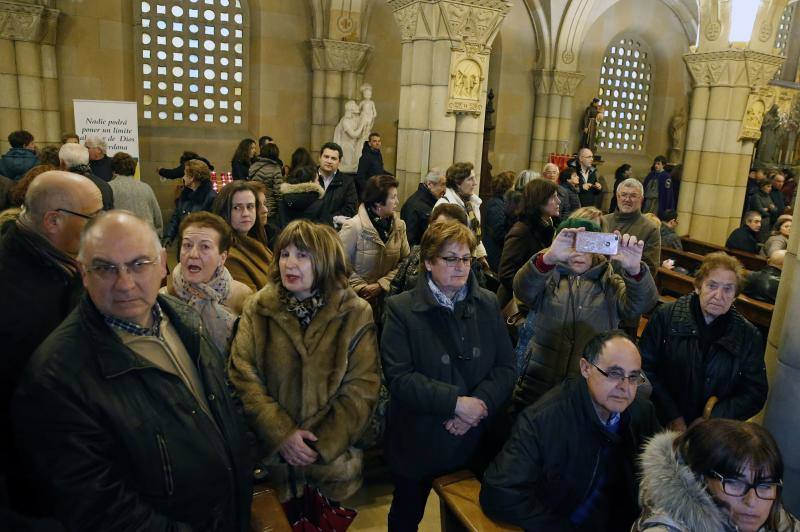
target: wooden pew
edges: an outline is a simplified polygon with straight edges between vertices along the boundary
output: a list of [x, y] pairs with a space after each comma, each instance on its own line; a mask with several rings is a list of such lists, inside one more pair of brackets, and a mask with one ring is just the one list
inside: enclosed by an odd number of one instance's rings
[[441, 532], [497, 532], [520, 531], [518, 527], [493, 521], [483, 513], [479, 503], [480, 483], [474, 476], [472, 472], [464, 470], [440, 477], [434, 480], [433, 487], [440, 499]]
[[[767, 329], [769, 328], [774, 307], [774, 305], [753, 299], [739, 293], [734, 304], [736, 309], [750, 321], [757, 326]], [[676, 295], [678, 296], [688, 294], [694, 290], [694, 278], [662, 267], [660, 267], [656, 282], [659, 289], [659, 293], [663, 295]]]
[[704, 256], [695, 253], [668, 247], [661, 247], [661, 258], [662, 262], [667, 259], [672, 259], [675, 266], [680, 266], [690, 272], [695, 272], [700, 266]]
[[684, 250], [702, 256], [712, 252], [721, 251], [725, 252], [739, 259], [745, 268], [752, 271], [757, 271], [763, 269], [766, 265], [766, 258], [762, 256], [745, 252], [740, 250], [736, 250], [693, 239], [684, 235], [681, 239]]

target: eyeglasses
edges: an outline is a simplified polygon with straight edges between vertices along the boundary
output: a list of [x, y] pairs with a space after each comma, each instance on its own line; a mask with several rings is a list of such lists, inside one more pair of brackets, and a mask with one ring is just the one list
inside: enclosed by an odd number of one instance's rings
[[596, 369], [607, 379], [618, 385], [623, 384], [627, 381], [629, 385], [638, 387], [646, 383], [647, 379], [640, 373], [626, 376], [622, 371], [614, 369], [610, 371], [605, 371], [592, 362], [587, 360], [592, 366]]
[[93, 219], [100, 211], [88, 215], [62, 208], [58, 208], [54, 210], [58, 212], [63, 212], [74, 216], [89, 220]]
[[87, 267], [85, 271], [93, 273], [103, 280], [108, 281], [116, 280], [123, 270], [132, 276], [137, 276], [143, 274], [152, 266], [159, 263], [159, 260], [145, 259], [137, 259], [122, 265], [110, 263], [100, 263]]
[[466, 266], [470, 266], [472, 264], [473, 258], [472, 256], [459, 257], [453, 256], [438, 256], [441, 260], [445, 261], [448, 267], [454, 268], [460, 263]]
[[639, 193], [625, 193], [619, 192], [618, 194], [619, 198], [624, 199], [638, 199], [642, 197]]
[[730, 496], [741, 497], [745, 496], [753, 488], [757, 497], [763, 500], [776, 500], [779, 488], [782, 487], [782, 481], [774, 482], [766, 482], [750, 483], [742, 479], [726, 478], [714, 471], [709, 472], [720, 481], [723, 492]]

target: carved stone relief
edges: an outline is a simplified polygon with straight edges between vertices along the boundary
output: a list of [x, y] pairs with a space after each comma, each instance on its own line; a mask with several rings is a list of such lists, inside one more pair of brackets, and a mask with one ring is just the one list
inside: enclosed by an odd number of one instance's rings
[[22, 4], [0, 0], [0, 38], [13, 40], [39, 42], [47, 44], [56, 44], [56, 27], [59, 10], [45, 7], [41, 5]]
[[448, 90], [448, 101], [447, 108], [448, 112], [481, 114], [483, 108], [481, 90], [486, 74], [486, 65], [488, 61], [488, 55], [471, 53], [464, 51], [454, 51], [451, 60], [451, 69]]
[[349, 72], [364, 72], [369, 54], [373, 47], [367, 44], [325, 39], [312, 39], [312, 67], [316, 69]]

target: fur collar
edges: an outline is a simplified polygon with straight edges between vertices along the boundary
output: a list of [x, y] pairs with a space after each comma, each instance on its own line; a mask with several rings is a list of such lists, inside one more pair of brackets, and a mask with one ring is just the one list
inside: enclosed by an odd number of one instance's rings
[[324, 195], [324, 190], [317, 182], [311, 181], [310, 182], [298, 183], [294, 184], [285, 182], [280, 185], [280, 192], [282, 195], [308, 193], [317, 193], [321, 199]]
[[687, 466], [676, 456], [672, 446], [674, 440], [679, 434], [675, 432], [667, 431], [654, 436], [647, 444], [639, 460], [643, 474], [640, 486], [640, 505], [644, 508], [645, 515], [656, 514], [666, 515], [685, 530], [698, 531], [722, 531], [735, 529], [729, 523], [726, 512], [717, 506], [703, 484]]

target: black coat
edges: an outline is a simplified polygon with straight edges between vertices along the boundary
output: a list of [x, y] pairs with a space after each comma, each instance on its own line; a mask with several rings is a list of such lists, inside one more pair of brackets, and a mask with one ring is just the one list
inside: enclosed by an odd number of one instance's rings
[[781, 270], [772, 266], [768, 266], [756, 272], [751, 273], [748, 277], [743, 292], [746, 296], [773, 304], [775, 303], [781, 277]]
[[174, 239], [177, 235], [179, 227], [181, 222], [188, 214], [199, 211], [206, 211], [211, 212], [213, 202], [217, 195], [210, 180], [204, 180], [195, 191], [188, 187], [184, 187], [180, 194], [173, 214], [164, 232], [165, 239], [170, 240]]
[[427, 228], [430, 216], [437, 199], [428, 189], [424, 184], [420, 183], [417, 190], [408, 198], [401, 209], [401, 217], [405, 222], [408, 241], [410, 246], [412, 246], [420, 243], [422, 235]]
[[194, 396], [179, 378], [158, 368], [126, 347], [109, 327], [88, 297], [36, 351], [16, 393], [13, 411], [20, 448], [27, 451], [33, 477], [42, 487], [42, 498], [52, 499], [56, 517], [70, 530], [92, 531], [121, 530], [175, 531], [194, 530], [229, 532], [249, 530], [249, 510], [252, 492], [252, 470], [243, 421], [226, 383], [224, 358], [202, 332], [200, 317], [192, 308], [170, 296], [159, 296], [158, 301], [195, 363], [212, 416], [203, 413]]
[[4, 224], [0, 241], [0, 335], [2, 345], [0, 357], [0, 477], [7, 468], [11, 444], [10, 407], [11, 398], [24, 369], [36, 347], [61, 323], [77, 304], [83, 291], [83, 286], [79, 275], [72, 277], [51, 261], [45, 261], [27, 245], [14, 221]]
[[315, 182], [299, 183], [285, 183], [280, 184], [278, 205], [277, 226], [282, 229], [292, 221], [301, 218], [316, 222], [321, 222], [322, 199], [325, 193], [321, 186]]
[[705, 404], [712, 395], [720, 398], [712, 412], [713, 417], [747, 420], [761, 410], [767, 398], [768, 387], [764, 358], [764, 347], [761, 335], [755, 326], [748, 321], [733, 307], [728, 312], [728, 323], [723, 335], [714, 340], [704, 357], [700, 347], [698, 328], [692, 308], [692, 301], [696, 294], [690, 294], [657, 308], [651, 316], [640, 340], [643, 368], [653, 386], [652, 399], [663, 424], [682, 416], [687, 425], [702, 415]]
[[366, 140], [363, 144], [361, 157], [359, 158], [356, 176], [359, 190], [363, 191], [364, 186], [370, 177], [377, 175], [383, 175], [388, 173], [384, 170], [382, 155], [381, 151], [372, 149]]
[[232, 179], [237, 180], [243, 180], [248, 179], [249, 169], [251, 165], [251, 161], [244, 162], [236, 160], [231, 160], [232, 175]]
[[489, 263], [491, 271], [496, 272], [498, 271], [505, 238], [508, 231], [513, 224], [509, 222], [509, 218], [506, 213], [506, 203], [502, 195], [498, 196], [496, 195], [487, 200], [484, 204], [483, 227], [483, 232], [482, 241], [487, 253], [487, 259]]
[[757, 254], [759, 249], [758, 245], [759, 241], [756, 233], [754, 233], [747, 225], [736, 229], [730, 234], [724, 246], [730, 249], [735, 249], [755, 254]]
[[337, 171], [332, 180], [325, 191], [320, 212], [320, 222], [333, 226], [333, 216], [342, 216], [350, 218], [356, 215], [358, 204], [358, 197], [354, 180], [351, 176], [343, 174]]
[[385, 377], [390, 394], [386, 442], [386, 457], [391, 471], [404, 477], [415, 478], [452, 471], [464, 466], [476, 449], [489, 421], [488, 417], [461, 437], [453, 436], [442, 425], [453, 417], [458, 396], [472, 396], [483, 400], [492, 417], [511, 395], [515, 377], [512, 347], [494, 294], [477, 286], [475, 275], [470, 275], [467, 299], [456, 304], [454, 313], [436, 303], [427, 282], [427, 276], [421, 274], [416, 288], [388, 299], [381, 342], [381, 355]]
[[585, 178], [581, 171], [581, 166], [577, 159], [570, 161], [569, 166], [575, 168], [580, 179], [579, 188], [579, 199], [581, 207], [594, 206], [600, 209], [600, 204], [602, 200], [602, 190], [598, 190], [594, 188], [590, 188], [589, 190], [584, 190], [583, 185], [587, 183], [592, 185], [598, 182], [597, 169], [593, 166], [591, 167], [587, 178]]
[[[595, 410], [584, 377], [566, 380], [520, 413], [508, 441], [484, 474], [480, 496], [481, 507], [490, 517], [537, 532], [558, 532], [576, 530], [569, 517], [583, 502], [600, 476], [611, 471], [619, 474], [613, 500], [606, 502], [611, 509], [607, 515], [612, 521], [604, 528], [602, 523], [595, 521], [588, 529], [595, 531], [610, 530], [628, 530], [638, 514], [635, 459], [645, 440], [660, 430], [652, 403], [637, 398], [622, 415], [618, 433], [611, 433], [603, 427]], [[601, 461], [601, 452], [614, 450], [615, 461]]]
[[581, 207], [578, 191], [571, 185], [567, 183], [563, 183], [559, 185], [557, 192], [560, 200], [559, 217], [561, 221], [566, 220], [570, 214]]
[[106, 182], [110, 182], [113, 177], [113, 173], [111, 165], [111, 157], [104, 155], [101, 159], [95, 160], [90, 160], [89, 163], [93, 174], [97, 176]]
[[514, 277], [521, 267], [535, 254], [551, 245], [554, 235], [554, 226], [546, 225], [540, 220], [526, 220], [516, 222], [507, 233], [499, 265], [498, 275], [507, 299], [500, 302], [503, 306], [513, 294], [512, 286]]
[[114, 202], [113, 191], [107, 182], [93, 173], [89, 165], [80, 165], [68, 169], [68, 171], [82, 175], [91, 180], [98, 188], [101, 192], [103, 206], [103, 210], [112, 210], [114, 207]]

